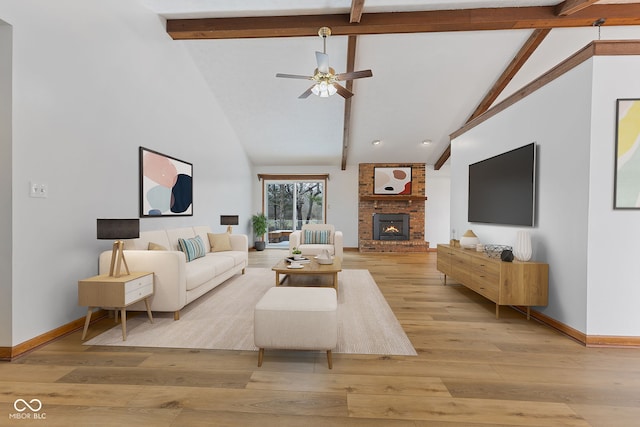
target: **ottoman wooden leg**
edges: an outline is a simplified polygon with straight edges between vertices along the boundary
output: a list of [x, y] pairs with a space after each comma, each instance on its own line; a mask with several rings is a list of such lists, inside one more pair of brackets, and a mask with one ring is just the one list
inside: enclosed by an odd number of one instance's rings
[[332, 369], [332, 352], [331, 350], [327, 350], [327, 354], [328, 366], [329, 369]]
[[264, 348], [260, 348], [259, 350], [258, 359], [258, 367], [261, 367], [262, 365], [264, 353]]

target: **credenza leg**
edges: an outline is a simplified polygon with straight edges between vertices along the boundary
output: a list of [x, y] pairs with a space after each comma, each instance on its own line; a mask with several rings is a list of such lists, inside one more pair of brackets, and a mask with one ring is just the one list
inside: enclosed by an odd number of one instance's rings
[[526, 309], [527, 315], [527, 320], [530, 320], [530, 310], [531, 310], [529, 306], [528, 305]]
[[496, 311], [495, 316], [496, 314], [496, 319], [500, 318], [499, 317], [499, 304], [496, 303]]

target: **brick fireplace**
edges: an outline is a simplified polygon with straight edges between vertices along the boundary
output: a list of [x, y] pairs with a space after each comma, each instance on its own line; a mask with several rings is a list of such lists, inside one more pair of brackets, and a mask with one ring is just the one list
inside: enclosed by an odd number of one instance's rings
[[[427, 252], [430, 244], [424, 240], [425, 216], [425, 164], [373, 163], [359, 164], [359, 251], [364, 252]], [[377, 167], [388, 168], [411, 168], [411, 175], [410, 194], [374, 194], [374, 175]]]

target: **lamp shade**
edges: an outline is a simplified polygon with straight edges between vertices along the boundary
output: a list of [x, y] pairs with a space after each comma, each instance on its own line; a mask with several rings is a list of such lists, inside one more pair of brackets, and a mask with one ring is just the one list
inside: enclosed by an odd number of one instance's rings
[[97, 239], [102, 239], [115, 240], [137, 238], [139, 237], [139, 218], [133, 219], [97, 219]]
[[220, 218], [220, 224], [223, 225], [238, 225], [239, 223], [239, 219], [238, 215], [221, 215]]

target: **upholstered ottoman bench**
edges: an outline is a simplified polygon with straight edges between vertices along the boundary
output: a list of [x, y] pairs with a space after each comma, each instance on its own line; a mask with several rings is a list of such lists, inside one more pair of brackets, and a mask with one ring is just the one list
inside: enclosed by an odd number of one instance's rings
[[337, 296], [334, 288], [286, 287], [272, 287], [268, 291], [255, 306], [254, 315], [254, 343], [259, 348], [258, 367], [262, 366], [265, 348], [274, 349], [313, 350], [326, 350], [329, 369], [332, 369], [332, 357], [331, 350], [337, 346]]

